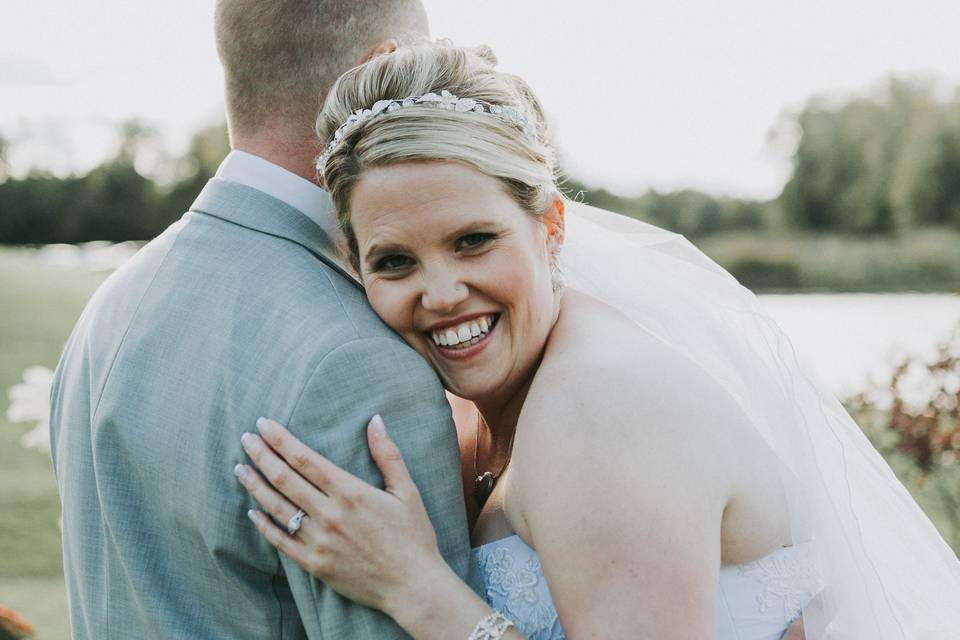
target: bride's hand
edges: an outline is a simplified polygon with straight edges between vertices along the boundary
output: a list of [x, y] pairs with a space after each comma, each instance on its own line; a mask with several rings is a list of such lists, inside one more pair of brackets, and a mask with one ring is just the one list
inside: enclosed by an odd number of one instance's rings
[[368, 440], [373, 459], [383, 474], [386, 490], [375, 488], [337, 466], [305, 445], [279, 424], [262, 418], [256, 423], [261, 435], [243, 434], [243, 446], [263, 477], [247, 465], [237, 465], [235, 472], [246, 489], [276, 522], [287, 523], [299, 508], [307, 514], [298, 531], [291, 536], [263, 513], [251, 510], [250, 515], [260, 533], [274, 546], [306, 570], [346, 597], [386, 612], [415, 596], [414, 577], [421, 583], [447, 568], [438, 550], [435, 533], [426, 513], [420, 494], [409, 475], [399, 450], [387, 434], [382, 419], [377, 415], [368, 424]]

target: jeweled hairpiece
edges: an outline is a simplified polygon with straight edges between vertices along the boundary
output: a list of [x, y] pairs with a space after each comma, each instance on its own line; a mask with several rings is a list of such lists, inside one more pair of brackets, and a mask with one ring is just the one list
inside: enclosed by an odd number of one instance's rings
[[323, 175], [327, 161], [345, 136], [353, 128], [383, 114], [393, 112], [401, 108], [424, 104], [461, 113], [470, 112], [489, 115], [498, 118], [515, 126], [530, 140], [536, 140], [536, 122], [523, 111], [509, 106], [500, 105], [476, 99], [459, 97], [443, 89], [439, 95], [432, 92], [419, 96], [412, 96], [397, 100], [380, 100], [371, 107], [358, 109], [335, 131], [333, 138], [316, 160], [316, 167], [319, 175]]

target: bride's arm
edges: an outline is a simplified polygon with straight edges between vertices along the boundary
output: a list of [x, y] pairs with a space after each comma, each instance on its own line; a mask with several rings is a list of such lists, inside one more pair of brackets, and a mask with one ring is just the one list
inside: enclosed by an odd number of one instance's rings
[[[399, 451], [386, 432], [378, 416], [369, 423], [368, 436], [371, 454], [384, 476], [385, 490], [378, 489], [344, 471], [298, 441], [280, 425], [268, 420], [258, 421], [259, 436], [250, 434], [244, 438], [244, 447], [269, 484], [249, 466], [237, 465], [237, 476], [254, 498], [279, 522], [287, 522], [299, 508], [308, 514], [295, 535], [289, 535], [262, 513], [250, 512], [259, 531], [270, 543], [342, 595], [388, 614], [415, 639], [468, 638], [480, 620], [494, 612], [444, 562], [437, 547], [436, 538], [417, 489], [408, 473]], [[522, 635], [512, 628], [501, 637], [507, 640], [522, 640]]]
[[640, 372], [633, 354], [628, 361], [617, 354], [601, 363], [582, 353], [577, 366], [541, 368], [540, 390], [532, 389], [515, 439], [511, 486], [505, 501], [518, 529], [536, 548], [563, 626], [570, 638], [592, 637], [600, 629], [609, 638], [689, 639], [714, 637], [718, 579], [721, 558], [721, 522], [732, 488], [724, 460], [730, 460], [730, 444], [723, 428], [737, 409], [692, 366], [673, 360], [646, 359]]

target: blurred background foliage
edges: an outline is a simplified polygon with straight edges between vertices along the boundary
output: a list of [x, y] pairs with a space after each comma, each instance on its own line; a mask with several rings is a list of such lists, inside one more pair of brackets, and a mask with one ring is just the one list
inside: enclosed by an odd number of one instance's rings
[[772, 135], [793, 143], [792, 174], [777, 199], [761, 201], [713, 196], [690, 190], [667, 193], [649, 192], [637, 198], [626, 198], [570, 180], [565, 183], [569, 194], [597, 206], [615, 211], [685, 234], [748, 287], [756, 291], [806, 290], [843, 291], [951, 291], [960, 288], [960, 88], [948, 99], [938, 95], [931, 81], [891, 77], [879, 90], [843, 101], [815, 97], [799, 112], [785, 116]]
[[[0, 162], [0, 244], [78, 243], [97, 240], [113, 241], [150, 240], [185, 212], [228, 151], [226, 124], [212, 125], [195, 134], [185, 154], [178, 158], [153, 158], [154, 176], [141, 169], [145, 156], [154, 152], [157, 133], [137, 120], [122, 125], [116, 150], [112, 156], [87, 174], [80, 176], [58, 177], [36, 168], [23, 178], [13, 178], [6, 175], [4, 163]], [[10, 145], [0, 138], [0, 159]]]
[[789, 137], [795, 145], [792, 174], [779, 197], [768, 202], [718, 197], [690, 190], [661, 194], [653, 190], [638, 198], [626, 198], [601, 190], [592, 190], [572, 179], [566, 185], [573, 195], [583, 190], [589, 203], [639, 218], [697, 239], [735, 230], [770, 231], [831, 232], [857, 236], [891, 236], [930, 226], [960, 230], [960, 88], [950, 100], [937, 97], [932, 81], [891, 77], [879, 90], [839, 103], [824, 97], [813, 98], [799, 113], [787, 115], [771, 134], [776, 138]]
[[[799, 111], [784, 116], [771, 135], [792, 148], [792, 174], [778, 197], [767, 201], [718, 196], [691, 190], [626, 197], [567, 178], [562, 185], [569, 196], [687, 235], [749, 288], [760, 291], [801, 290], [856, 291], [949, 291], [960, 284], [960, 88], [950, 97], [937, 92], [933, 81], [891, 77], [878, 90], [845, 99], [813, 98]], [[6, 160], [11, 143], [0, 137], [0, 244], [77, 243], [96, 240], [149, 240], [182, 215], [229, 149], [225, 125], [217, 124], [197, 132], [182, 157], [158, 155], [157, 133], [142, 123], [132, 120], [120, 128], [115, 154], [85, 175], [59, 177], [37, 168], [22, 177], [10, 177]]]
[[937, 355], [932, 361], [909, 356], [897, 363], [889, 379], [883, 384], [866, 390], [847, 400], [846, 407], [900, 479], [907, 487], [953, 549], [960, 554], [960, 324], [951, 336], [945, 337], [937, 346]]
[[[813, 98], [800, 112], [785, 116], [771, 136], [794, 138], [793, 173], [779, 197], [767, 202], [715, 196], [689, 189], [664, 194], [652, 190], [639, 197], [625, 197], [582, 184], [573, 177], [565, 181], [565, 190], [574, 197], [581, 193], [592, 204], [648, 221], [696, 239], [735, 230], [790, 230], [868, 235], [893, 235], [932, 225], [960, 229], [960, 88], [950, 100], [936, 97], [932, 83], [893, 77], [881, 89], [836, 105], [828, 98]], [[198, 188], [211, 176], [228, 149], [225, 124], [213, 125], [196, 133], [184, 157], [164, 159], [149, 177], [140, 172], [141, 155], [150, 148], [157, 133], [136, 120], [122, 124], [115, 154], [87, 175], [58, 178], [37, 168], [21, 179], [8, 177], [5, 160], [10, 143], [0, 136], [0, 244], [14, 244], [101, 240], [146, 240], [156, 235], [185, 210]]]

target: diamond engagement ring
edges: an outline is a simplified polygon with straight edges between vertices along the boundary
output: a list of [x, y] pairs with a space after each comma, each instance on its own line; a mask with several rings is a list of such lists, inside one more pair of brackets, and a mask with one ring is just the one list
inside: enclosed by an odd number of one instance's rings
[[307, 517], [307, 515], [301, 508], [287, 521], [287, 531], [290, 536], [295, 535], [301, 527], [303, 519]]

